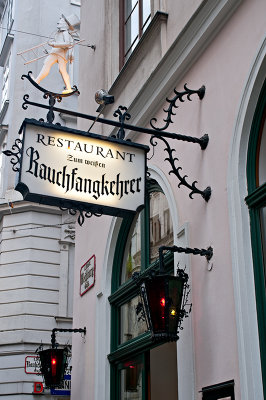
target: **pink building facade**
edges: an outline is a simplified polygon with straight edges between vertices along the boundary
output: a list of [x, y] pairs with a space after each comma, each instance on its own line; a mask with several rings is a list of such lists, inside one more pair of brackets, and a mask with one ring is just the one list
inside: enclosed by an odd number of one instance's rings
[[[73, 327], [87, 327], [86, 339], [73, 334], [72, 377], [72, 398], [82, 400], [167, 399], [180, 400], [221, 399], [262, 400], [266, 398], [265, 323], [266, 174], [265, 89], [265, 36], [266, 6], [264, 0], [174, 1], [167, 0], [139, 1], [99, 1], [92, 3], [84, 0], [81, 7], [81, 36], [97, 47], [93, 53], [83, 47], [80, 54], [79, 111], [94, 115], [97, 107], [93, 97], [97, 89], [104, 88], [115, 98], [115, 103], [104, 107], [102, 118], [118, 120], [112, 115], [119, 105], [127, 106], [131, 119], [127, 123], [148, 128], [165, 126], [169, 102], [175, 95], [173, 88], [182, 93], [185, 84], [194, 91], [204, 85], [207, 91], [201, 100], [197, 94], [191, 95], [191, 101], [178, 102], [166, 131], [199, 138], [206, 134], [210, 137], [205, 151], [196, 143], [167, 138], [181, 175], [201, 190], [211, 186], [211, 197], [207, 202], [199, 192], [191, 195], [191, 189], [181, 184], [168, 161], [165, 143], [160, 139], [154, 148], [148, 134], [126, 130], [126, 138], [150, 147], [147, 164], [149, 175], [148, 193], [144, 211], [135, 217], [119, 218], [108, 216], [85, 218], [84, 224], [76, 229]], [[168, 268], [174, 274], [177, 266], [185, 268], [189, 276], [191, 312], [185, 320], [177, 342], [154, 346], [134, 314], [137, 302], [137, 295], [132, 278], [133, 271], [144, 273], [146, 269], [156, 265], [158, 247], [165, 244], [204, 249], [212, 246], [214, 255], [209, 262], [203, 257], [181, 253], [165, 255]], [[85, 293], [81, 293], [81, 268], [93, 255], [95, 260], [95, 282]], [[90, 131], [105, 136], [116, 134], [117, 129], [97, 122]], [[81, 119], [79, 129], [88, 130], [90, 123]]]

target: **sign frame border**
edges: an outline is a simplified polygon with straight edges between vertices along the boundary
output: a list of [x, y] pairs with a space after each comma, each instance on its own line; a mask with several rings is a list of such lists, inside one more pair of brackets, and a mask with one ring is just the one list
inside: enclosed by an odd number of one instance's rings
[[94, 258], [94, 267], [93, 265], [94, 273], [94, 279], [93, 284], [88, 287], [85, 291], [81, 293], [81, 283], [80, 286], [80, 297], [81, 297], [90, 289], [95, 285], [96, 275], [96, 257], [94, 253], [81, 267], [80, 270], [80, 280], [81, 278], [81, 271], [84, 266], [93, 258]]
[[[145, 200], [147, 193], [147, 154], [150, 149], [147, 145], [100, 135], [93, 133], [88, 133], [85, 131], [74, 129], [63, 126], [45, 122], [43, 122], [33, 119], [25, 118], [19, 130], [19, 134], [22, 135], [21, 157], [19, 162], [20, 166], [16, 177], [15, 190], [19, 191], [23, 196], [23, 200], [46, 205], [81, 211], [81, 212], [102, 215], [108, 215], [118, 217], [126, 217], [130, 215], [134, 215], [145, 207]], [[141, 149], [145, 152], [144, 173], [144, 185], [143, 204], [142, 204], [134, 210], [128, 210], [123, 208], [100, 205], [74, 200], [70, 200], [54, 196], [48, 196], [44, 194], [30, 192], [28, 186], [21, 181], [21, 169], [23, 162], [24, 140], [27, 125], [36, 126], [55, 130], [74, 135], [96, 139], [101, 141], [124, 145], [133, 148]]]

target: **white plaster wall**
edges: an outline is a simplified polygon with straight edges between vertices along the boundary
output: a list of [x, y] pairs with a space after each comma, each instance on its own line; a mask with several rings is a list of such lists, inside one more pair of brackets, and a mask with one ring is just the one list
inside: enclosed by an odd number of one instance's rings
[[[15, 175], [10, 166], [10, 160], [6, 156], [3, 177], [4, 183], [0, 201], [1, 234], [0, 253], [0, 365], [0, 397], [12, 399], [32, 399], [33, 382], [43, 380], [40, 376], [26, 374], [24, 369], [26, 356], [33, 354], [42, 341], [46, 345], [50, 344], [51, 330], [55, 327], [70, 328], [72, 324], [72, 297], [74, 240], [69, 236], [69, 232], [74, 233], [74, 219], [58, 209], [21, 202], [22, 196], [13, 190]], [[47, 0], [41, 2], [33, 0], [15, 0], [14, 21], [11, 32], [14, 36], [11, 52], [11, 60], [9, 98], [9, 106], [1, 124], [7, 125], [7, 148], [10, 149], [18, 135], [18, 130], [25, 117], [38, 119], [47, 115], [45, 111], [31, 107], [26, 111], [22, 110], [23, 97], [26, 93], [30, 95], [30, 100], [42, 103], [47, 102], [37, 90], [26, 80], [21, 80], [21, 75], [32, 70], [35, 77], [41, 68], [43, 61], [24, 66], [22, 59], [16, 53], [48, 40], [37, 35], [49, 36], [56, 28], [56, 24], [62, 13], [67, 16], [73, 13], [79, 15], [80, 7], [72, 5], [70, 0], [58, 0], [54, 2]], [[54, 66], [50, 76], [41, 83], [49, 89], [61, 91], [63, 87], [57, 66]], [[71, 343], [71, 334], [58, 334], [57, 339], [60, 344]], [[73, 109], [77, 106], [77, 98], [61, 102], [61, 106]], [[74, 67], [75, 83], [78, 84], [77, 55]], [[56, 122], [73, 125], [73, 121], [66, 121], [57, 116]], [[13, 211], [8, 207], [7, 200], [15, 202]], [[2, 29], [1, 34], [2, 44], [7, 32]], [[49, 390], [43, 398], [51, 398]], [[5, 27], [5, 22], [0, 26]]]

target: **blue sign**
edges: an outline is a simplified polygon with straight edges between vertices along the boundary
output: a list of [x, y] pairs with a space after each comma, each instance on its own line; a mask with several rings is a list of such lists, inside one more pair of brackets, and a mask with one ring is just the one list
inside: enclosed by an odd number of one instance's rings
[[57, 389], [51, 389], [51, 390], [50, 394], [53, 395], [70, 396], [71, 392], [71, 375], [64, 375], [64, 377], [63, 388]]

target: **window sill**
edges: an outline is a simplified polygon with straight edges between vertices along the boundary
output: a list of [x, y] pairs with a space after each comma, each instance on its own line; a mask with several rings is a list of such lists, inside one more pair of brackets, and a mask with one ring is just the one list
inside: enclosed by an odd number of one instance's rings
[[110, 362], [114, 362], [122, 360], [120, 359], [125, 357], [129, 357], [132, 355], [142, 351], [143, 349], [147, 350], [155, 344], [152, 340], [150, 332], [149, 331], [145, 333], [144, 333], [133, 339], [118, 347], [118, 349], [114, 351], [107, 356], [109, 361]]

